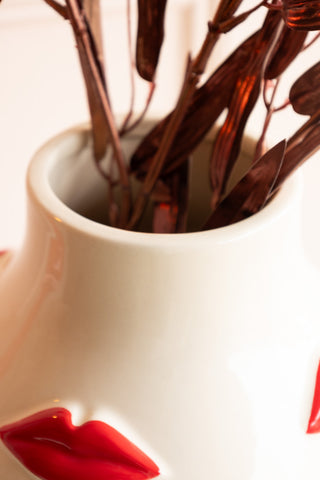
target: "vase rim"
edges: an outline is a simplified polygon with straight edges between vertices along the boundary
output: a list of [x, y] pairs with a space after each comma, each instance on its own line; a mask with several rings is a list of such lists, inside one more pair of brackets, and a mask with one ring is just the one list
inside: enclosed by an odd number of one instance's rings
[[52, 218], [71, 229], [81, 231], [94, 237], [105, 238], [112, 241], [146, 247], [181, 247], [190, 244], [202, 242], [226, 243], [249, 235], [267, 226], [283, 215], [292, 208], [296, 208], [297, 202], [302, 196], [302, 181], [300, 172], [296, 172], [283, 186], [272, 201], [261, 210], [252, 216], [233, 224], [211, 230], [170, 234], [160, 234], [149, 232], [142, 232], [130, 231], [102, 224], [85, 217], [71, 209], [57, 196], [49, 182], [49, 174], [57, 159], [53, 154], [65, 136], [76, 135], [80, 136], [89, 129], [87, 123], [63, 131], [47, 141], [32, 157], [27, 174], [27, 190], [30, 197]]

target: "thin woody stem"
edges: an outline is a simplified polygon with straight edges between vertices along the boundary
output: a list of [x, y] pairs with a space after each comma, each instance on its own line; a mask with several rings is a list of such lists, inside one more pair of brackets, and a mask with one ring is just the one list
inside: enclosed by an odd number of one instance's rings
[[254, 7], [248, 10], [237, 16], [234, 16], [227, 20], [219, 23], [219, 31], [222, 33], [226, 33], [248, 18], [249, 16], [260, 8], [265, 4], [264, 0], [258, 4]]
[[263, 97], [265, 105], [267, 110], [265, 119], [261, 135], [257, 143], [254, 158], [254, 162], [262, 156], [263, 152], [263, 146], [265, 139], [266, 134], [271, 121], [272, 116], [275, 111], [273, 107], [274, 102], [277, 90], [280, 82], [280, 78], [278, 78], [274, 84], [270, 100], [267, 102], [266, 95], [266, 88], [267, 82], [265, 82], [263, 90]]
[[128, 133], [137, 127], [141, 122], [145, 116], [147, 112], [151, 102], [153, 95], [154, 94], [156, 85], [152, 82], [150, 85], [149, 93], [148, 94], [145, 105], [142, 111], [132, 124], [124, 128], [122, 127], [120, 131], [120, 136], [121, 136]]
[[43, 0], [50, 6], [59, 14], [65, 19], [68, 19], [67, 9], [66, 6], [62, 5], [58, 2], [55, 0]]
[[155, 83], [150, 81], [149, 86], [149, 92], [146, 100], [145, 105], [142, 111], [136, 119], [129, 125], [131, 119], [133, 114], [135, 97], [135, 83], [134, 76], [135, 66], [135, 62], [133, 54], [132, 41], [131, 14], [131, 1], [127, 0], [127, 20], [128, 42], [128, 48], [130, 60], [130, 72], [131, 94], [130, 105], [129, 110], [125, 118], [119, 131], [120, 136], [127, 134], [138, 126], [145, 116], [147, 112], [151, 102], [155, 89]]
[[162, 139], [159, 149], [153, 159], [151, 167], [141, 188], [138, 195], [133, 213], [127, 226], [128, 230], [133, 229], [137, 222], [138, 222], [147, 202], [149, 196], [152, 191], [164, 165], [167, 155], [175, 137], [183, 117], [187, 109], [190, 100], [194, 92], [198, 79], [198, 75], [193, 75], [191, 71], [192, 63], [189, 61], [186, 74], [185, 79], [178, 103], [171, 117]]
[[121, 186], [123, 193], [123, 199], [121, 216], [120, 221], [121, 228], [126, 224], [131, 205], [130, 187], [127, 169], [125, 163], [117, 130], [106, 93], [92, 49], [90, 39], [81, 8], [77, 0], [67, 0], [68, 16], [73, 28], [77, 43], [81, 62], [85, 78], [87, 80], [89, 75], [94, 81], [95, 88], [101, 104], [105, 120], [105, 125], [108, 129], [110, 140], [119, 172]]
[[134, 68], [134, 60], [132, 50], [132, 39], [131, 16], [131, 1], [127, 0], [126, 5], [127, 3], [127, 29], [128, 45], [130, 74], [130, 78], [131, 92], [129, 110], [126, 116], [120, 129], [120, 135], [125, 131], [130, 120], [132, 116], [134, 107], [135, 99], [135, 91]]

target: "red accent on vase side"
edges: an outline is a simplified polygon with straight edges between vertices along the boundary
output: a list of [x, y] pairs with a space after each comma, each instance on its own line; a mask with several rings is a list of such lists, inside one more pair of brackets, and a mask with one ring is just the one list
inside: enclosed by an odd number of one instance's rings
[[153, 461], [129, 440], [112, 427], [100, 421], [90, 421], [78, 426], [72, 425], [71, 413], [63, 408], [53, 408], [42, 411], [16, 422], [0, 428], [0, 436], [6, 446], [12, 453], [27, 469], [43, 480], [142, 480], [151, 479], [159, 475], [159, 469]]
[[320, 361], [319, 363], [316, 378], [315, 388], [312, 407], [311, 413], [308, 425], [307, 432], [308, 434], [319, 433], [320, 433]]

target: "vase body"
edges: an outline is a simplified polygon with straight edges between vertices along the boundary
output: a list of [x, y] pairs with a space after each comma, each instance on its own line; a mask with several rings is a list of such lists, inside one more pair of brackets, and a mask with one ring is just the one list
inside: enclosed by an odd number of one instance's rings
[[[28, 175], [28, 225], [24, 244], [20, 251], [2, 257], [0, 284], [0, 315], [1, 327], [0, 350], [0, 420], [2, 425], [56, 405], [69, 409], [76, 425], [96, 418], [114, 427], [138, 446], [159, 465], [161, 480], [193, 480], [202, 478], [218, 480], [318, 480], [320, 475], [320, 436], [305, 434], [311, 409], [320, 352], [320, 326], [317, 299], [319, 275], [306, 263], [300, 243], [299, 209], [301, 193], [299, 178], [292, 179], [265, 209], [247, 220], [215, 231], [172, 235], [159, 235], [124, 231], [101, 225], [76, 213], [62, 202], [60, 191], [69, 189], [58, 181], [67, 166], [72, 163], [86, 141], [82, 129], [76, 129], [49, 142], [33, 159]], [[13, 457], [2, 443], [0, 451], [0, 479], [13, 480], [36, 478]]]

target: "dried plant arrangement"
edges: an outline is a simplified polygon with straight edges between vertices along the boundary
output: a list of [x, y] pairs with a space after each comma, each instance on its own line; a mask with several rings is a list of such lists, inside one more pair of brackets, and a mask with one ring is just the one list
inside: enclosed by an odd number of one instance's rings
[[[320, 28], [320, 2], [307, 0], [263, 0], [247, 11], [240, 10], [243, 0], [220, 0], [212, 19], [208, 23], [203, 42], [198, 52], [188, 57], [183, 83], [175, 108], [162, 119], [146, 136], [128, 161], [124, 157], [120, 140], [141, 121], [147, 112], [153, 94], [160, 51], [163, 43], [167, 0], [137, 0], [138, 21], [136, 43], [136, 71], [150, 86], [149, 97], [144, 110], [137, 119], [129, 112], [121, 126], [117, 126], [111, 106], [103, 64], [99, 0], [43, 0], [71, 24], [75, 37], [86, 87], [91, 117], [95, 163], [109, 185], [109, 225], [130, 230], [137, 230], [147, 204], [151, 202], [153, 209], [153, 233], [178, 233], [186, 231], [188, 208], [188, 189], [190, 156], [199, 143], [218, 120], [222, 112], [226, 112], [225, 119], [214, 140], [211, 153], [209, 179], [212, 191], [209, 218], [203, 220], [201, 229], [210, 229], [231, 224], [257, 212], [270, 200], [290, 174], [306, 160], [320, 146], [320, 97], [319, 88], [320, 63], [316, 64], [297, 79], [288, 87], [288, 99], [280, 106], [275, 106], [275, 98], [281, 77], [295, 58], [317, 39]], [[266, 117], [251, 166], [234, 188], [226, 194], [226, 185], [239, 156], [241, 144], [249, 117], [261, 97], [266, 107]], [[244, 22], [257, 10], [264, 11], [264, 19], [260, 27], [248, 38], [244, 38], [231, 55], [213, 72], [208, 72], [208, 78], [201, 82], [211, 54], [220, 38]], [[296, 113], [307, 117], [307, 121], [290, 137], [267, 150], [265, 146], [266, 133], [272, 117], [277, 111], [291, 106]], [[107, 171], [102, 164], [105, 154], [112, 150], [112, 169]], [[140, 185], [137, 195], [132, 193], [132, 178], [138, 179]], [[113, 193], [114, 188], [121, 190], [120, 201], [116, 202]]]

